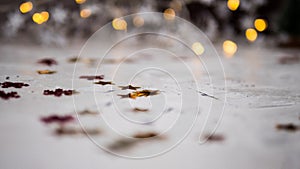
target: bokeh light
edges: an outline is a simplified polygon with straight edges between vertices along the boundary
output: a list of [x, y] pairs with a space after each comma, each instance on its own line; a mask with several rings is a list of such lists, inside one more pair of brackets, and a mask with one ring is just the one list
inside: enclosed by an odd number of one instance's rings
[[265, 30], [267, 27], [267, 22], [263, 19], [257, 19], [254, 21], [254, 25], [256, 29], [256, 30], [261, 32]]
[[126, 30], [127, 28], [127, 23], [124, 19], [116, 18], [112, 21], [112, 25], [115, 30]]
[[250, 28], [246, 30], [245, 35], [248, 41], [253, 42], [256, 40], [258, 35], [257, 34], [256, 30], [252, 28]]
[[227, 3], [227, 7], [232, 11], [233, 11], [237, 10], [240, 4], [240, 0], [228, 0]]
[[44, 11], [40, 13], [42, 17], [43, 21], [44, 22], [48, 21], [49, 17], [49, 13], [46, 11]]
[[49, 17], [49, 13], [46, 11], [44, 11], [40, 13], [34, 13], [32, 17], [32, 19], [35, 23], [40, 24], [41, 24], [48, 21]]
[[203, 46], [200, 42], [195, 42], [194, 44], [193, 42], [192, 49], [196, 55], [200, 55], [204, 53], [205, 50]]
[[144, 19], [140, 16], [136, 16], [133, 18], [133, 22], [134, 26], [139, 27], [143, 26], [144, 24]]
[[33, 6], [32, 2], [28, 1], [29, 2], [25, 2], [20, 5], [19, 9], [21, 13], [27, 13], [31, 11], [33, 7]]
[[78, 4], [82, 4], [86, 2], [86, 0], [76, 0], [74, 1]]
[[43, 16], [39, 13], [34, 13], [32, 17], [32, 19], [35, 23], [40, 24], [44, 23], [43, 22]]
[[236, 43], [230, 40], [227, 40], [223, 42], [223, 49], [225, 56], [229, 58], [233, 57], [233, 56], [236, 52], [238, 48]]
[[174, 10], [170, 8], [169, 8], [165, 10], [164, 13], [164, 18], [167, 20], [173, 20], [174, 19], [176, 14]]
[[89, 9], [82, 9], [80, 12], [80, 17], [83, 18], [88, 18], [91, 14], [91, 10]]

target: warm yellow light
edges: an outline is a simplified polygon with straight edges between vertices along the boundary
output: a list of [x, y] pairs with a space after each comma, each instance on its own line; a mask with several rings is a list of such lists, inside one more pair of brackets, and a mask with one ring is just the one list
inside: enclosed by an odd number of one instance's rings
[[256, 30], [251, 28], [250, 28], [246, 30], [245, 34], [247, 39], [252, 42], [256, 40], [258, 35], [257, 34]]
[[45, 22], [49, 19], [49, 13], [46, 11], [44, 11], [40, 13], [34, 13], [32, 17], [32, 19], [35, 23], [40, 24], [44, 23]]
[[80, 12], [81, 19], [82, 18], [88, 18], [91, 14], [91, 10], [89, 9], [82, 9]]
[[40, 24], [44, 23], [43, 22], [43, 16], [39, 13], [34, 13], [32, 17], [32, 19], [35, 23]]
[[78, 4], [82, 4], [86, 2], [86, 0], [76, 0], [74, 1]]
[[240, 4], [240, 0], [228, 0], [227, 3], [227, 7], [232, 11], [233, 11], [237, 10]]
[[204, 49], [203, 45], [199, 42], [195, 42], [194, 44], [193, 42], [192, 49], [196, 55], [200, 55], [203, 54], [205, 49]]
[[267, 27], [267, 22], [263, 19], [256, 19], [254, 23], [254, 25], [257, 30], [261, 32], [265, 30]]
[[228, 56], [226, 57], [231, 58], [236, 52], [238, 48], [235, 42], [228, 40], [227, 40], [223, 42], [223, 50], [225, 54], [225, 56]]
[[46, 11], [44, 11], [40, 13], [42, 17], [44, 23], [45, 22], [49, 19], [49, 13]]
[[164, 18], [167, 20], [173, 20], [174, 19], [176, 14], [174, 10], [170, 8], [169, 8], [165, 10], [164, 13]]
[[119, 18], [116, 18], [112, 21], [112, 25], [115, 30], [126, 30], [127, 28], [127, 22], [124, 20]]
[[135, 16], [133, 19], [133, 23], [136, 27], [140, 27], [144, 25], [144, 19], [140, 16]]
[[33, 7], [33, 6], [32, 2], [28, 1], [29, 2], [25, 2], [20, 5], [19, 9], [21, 12], [22, 13], [26, 13], [31, 11]]

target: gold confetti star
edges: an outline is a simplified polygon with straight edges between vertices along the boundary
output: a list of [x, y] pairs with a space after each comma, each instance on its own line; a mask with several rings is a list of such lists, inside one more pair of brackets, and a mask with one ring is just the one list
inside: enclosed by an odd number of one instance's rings
[[37, 73], [40, 74], [52, 74], [56, 73], [56, 71], [46, 70], [38, 70]]

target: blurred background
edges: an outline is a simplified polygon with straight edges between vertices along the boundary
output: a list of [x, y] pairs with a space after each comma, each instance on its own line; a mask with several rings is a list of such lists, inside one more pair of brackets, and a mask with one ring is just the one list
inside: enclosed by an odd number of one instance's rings
[[[104, 165], [107, 169], [114, 168], [160, 168], [165, 165], [171, 168], [214, 168], [249, 169], [258, 168], [287, 169], [300, 169], [300, 137], [300, 65], [300, 0], [66, 0], [0, 0], [0, 66], [2, 83], [24, 82], [30, 86], [21, 89], [9, 88], [1, 88], [2, 97], [6, 98], [17, 93], [19, 97], [8, 100], [0, 99], [0, 139], [0, 168], [79, 168], [98, 168]], [[103, 118], [89, 114], [82, 122], [95, 132], [98, 141], [106, 146], [115, 145], [125, 148], [130, 157], [140, 153], [154, 152], [158, 148], [173, 144], [179, 136], [188, 136], [180, 145], [162, 156], [145, 160], [129, 160], [125, 158], [113, 158], [103, 151], [96, 151], [94, 146], [81, 131], [81, 123], [65, 125], [67, 133], [61, 132], [62, 125], [50, 126], [41, 121], [41, 117], [54, 117], [67, 115], [76, 119], [77, 111], [89, 110], [99, 112]], [[145, 128], [123, 125], [117, 116], [123, 117], [123, 113], [135, 124], [146, 124], [145, 129], [159, 133], [170, 125], [173, 133], [158, 142], [145, 142], [135, 145], [121, 139], [106, 124], [106, 119], [120, 129], [133, 134]], [[153, 109], [139, 115], [126, 100], [121, 99], [119, 94], [129, 94], [116, 86], [131, 84], [135, 86], [148, 87], [161, 90], [163, 94], [153, 97], [160, 99], [149, 102]], [[76, 90], [74, 97], [64, 96], [59, 98], [44, 95], [45, 90]], [[199, 117], [192, 130], [180, 135], [185, 129], [182, 125], [195, 124], [187, 122], [196, 107], [200, 109]], [[115, 85], [102, 86], [100, 82], [81, 79], [80, 76], [104, 75], [104, 81]], [[120, 42], [123, 37], [149, 29], [158, 34], [132, 37]], [[175, 16], [186, 19], [202, 30], [210, 40], [204, 37], [200, 31], [190, 31], [195, 29]], [[209, 144], [198, 144], [200, 132], [209, 140]], [[184, 91], [188, 94], [182, 108], [178, 101]], [[145, 120], [154, 119], [152, 123], [135, 123], [135, 118]], [[104, 26], [105, 30], [90, 38], [92, 34]], [[145, 12], [162, 12], [158, 13], [123, 16]], [[158, 36], [160, 32], [173, 34], [171, 36]], [[217, 127], [216, 136], [209, 135], [214, 128]], [[158, 24], [151, 21], [161, 17]], [[164, 119], [159, 124], [156, 117]], [[162, 97], [170, 93], [172, 97]], [[204, 131], [201, 125], [208, 126]], [[163, 102], [161, 98], [166, 98], [167, 102]], [[179, 113], [182, 121], [178, 122]], [[199, 95], [199, 100], [193, 97]]]
[[[29, 1], [9, 0], [1, 0], [0, 5], [1, 39], [6, 41], [29, 41], [33, 43], [41, 44], [62, 46], [66, 45], [75, 40], [85, 40], [102, 26], [112, 21], [117, 18], [134, 13], [155, 11], [164, 13], [170, 16], [178, 16], [188, 20], [198, 27], [214, 42], [230, 39], [230, 42], [261, 43], [283, 47], [300, 47], [300, 42], [299, 38], [300, 30], [300, 24], [298, 20], [300, 16], [300, 0], [196, 0], [128, 0], [63, 0], [33, 0]], [[125, 30], [128, 23], [123, 22], [115, 24], [114, 28], [118, 30]], [[137, 27], [143, 25], [143, 18], [136, 18], [133, 24]]]

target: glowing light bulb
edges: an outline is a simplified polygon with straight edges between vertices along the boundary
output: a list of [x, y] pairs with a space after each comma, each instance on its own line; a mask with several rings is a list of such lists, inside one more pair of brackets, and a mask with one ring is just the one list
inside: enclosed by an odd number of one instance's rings
[[116, 18], [112, 21], [112, 25], [115, 30], [126, 30], [127, 28], [127, 23], [124, 19]]
[[247, 40], [251, 41], [249, 42], [254, 42], [257, 38], [258, 35], [257, 34], [256, 30], [251, 28], [247, 29], [245, 33]]
[[174, 10], [170, 8], [169, 8], [165, 10], [164, 13], [164, 18], [167, 20], [173, 20], [174, 19], [176, 14]]
[[237, 10], [240, 4], [240, 0], [228, 0], [227, 3], [227, 7], [232, 11], [233, 11]]
[[261, 32], [265, 30], [267, 27], [267, 22], [263, 19], [257, 19], [254, 21], [254, 25], [256, 29], [257, 30]]
[[133, 18], [133, 22], [134, 26], [139, 27], [143, 26], [144, 24], [144, 19], [140, 16], [136, 16]]
[[229, 58], [233, 57], [233, 56], [236, 52], [238, 48], [236, 43], [232, 41], [228, 40], [227, 40], [223, 42], [223, 49], [225, 56]]
[[21, 13], [27, 13], [31, 11], [33, 7], [33, 6], [32, 2], [28, 1], [29, 2], [25, 2], [20, 5], [19, 9]]
[[80, 17], [83, 18], [88, 18], [91, 14], [91, 10], [89, 9], [82, 9], [80, 12]]
[[203, 46], [200, 42], [195, 42], [194, 44], [193, 42], [192, 49], [196, 55], [200, 55], [204, 53], [205, 50]]

